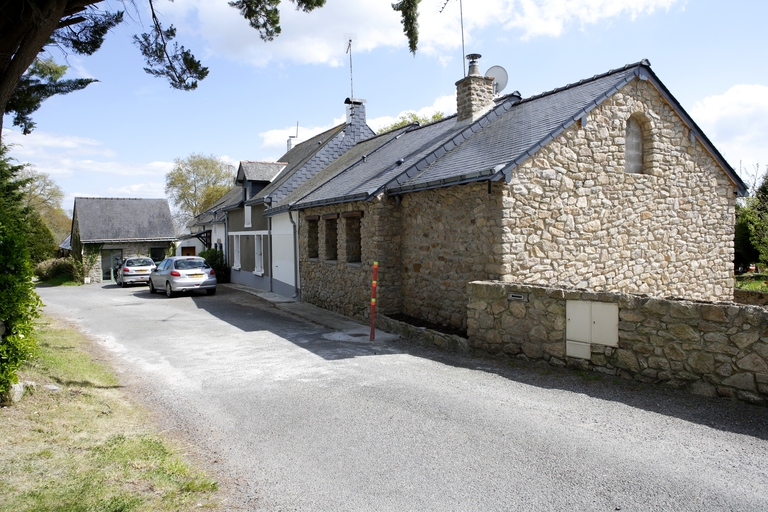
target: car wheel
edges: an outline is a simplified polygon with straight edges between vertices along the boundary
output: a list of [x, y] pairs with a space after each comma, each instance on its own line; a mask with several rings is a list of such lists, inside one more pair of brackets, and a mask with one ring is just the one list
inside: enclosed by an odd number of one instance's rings
[[206, 291], [207, 295], [214, 295], [216, 294], [216, 290], [215, 288], [213, 289], [207, 289]]
[[157, 293], [157, 289], [155, 288], [151, 279], [149, 281], [149, 290], [151, 294], [153, 294]]
[[166, 282], [165, 288], [167, 297], [171, 298], [175, 295], [170, 284], [170, 282]]

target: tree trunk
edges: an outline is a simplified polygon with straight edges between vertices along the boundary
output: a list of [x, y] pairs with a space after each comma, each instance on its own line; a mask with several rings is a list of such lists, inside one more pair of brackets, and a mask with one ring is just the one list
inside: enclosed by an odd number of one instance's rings
[[[0, 113], [4, 113], [11, 96], [23, 74], [30, 66], [51, 37], [68, 8], [69, 0], [23, 0], [8, 2], [2, 8], [2, 22], [0, 22], [0, 68]], [[2, 116], [0, 116], [0, 144], [2, 141]]]

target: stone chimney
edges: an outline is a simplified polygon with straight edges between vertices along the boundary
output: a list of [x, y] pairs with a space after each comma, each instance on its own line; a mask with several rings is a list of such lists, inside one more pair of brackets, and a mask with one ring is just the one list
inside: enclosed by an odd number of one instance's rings
[[469, 54], [466, 59], [470, 60], [468, 76], [457, 82], [456, 81], [457, 93], [457, 122], [460, 123], [464, 122], [468, 124], [476, 120], [491, 109], [494, 105], [494, 92], [493, 83], [494, 79], [491, 77], [482, 76], [479, 70], [478, 60], [482, 56], [478, 54]]
[[364, 104], [367, 100], [352, 98], [347, 98], [344, 102], [346, 106], [346, 121], [347, 127], [345, 131], [345, 136], [353, 136], [353, 140], [357, 141], [361, 140], [365, 137], [364, 132], [364, 128], [366, 125], [366, 114]]

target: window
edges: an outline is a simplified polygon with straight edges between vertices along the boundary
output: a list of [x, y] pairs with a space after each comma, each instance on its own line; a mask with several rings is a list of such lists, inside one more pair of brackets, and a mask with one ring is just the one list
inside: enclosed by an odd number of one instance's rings
[[325, 219], [325, 260], [337, 260], [337, 242], [338, 238], [337, 227], [337, 219], [334, 215], [334, 218]]
[[263, 275], [264, 271], [263, 252], [263, 235], [255, 235], [255, 253], [254, 274]]
[[643, 146], [643, 129], [639, 122], [634, 118], [629, 118], [627, 122], [625, 144], [625, 172], [630, 173], [641, 173], [643, 170], [643, 159], [644, 155]]
[[240, 262], [241, 251], [240, 250], [240, 235], [233, 235], [233, 243], [234, 247], [233, 254], [233, 269], [239, 269], [241, 265]]
[[308, 258], [319, 258], [319, 243], [318, 220], [307, 220], [307, 244]]
[[245, 213], [244, 227], [251, 227], [252, 223], [252, 209], [249, 205], [244, 207]]
[[346, 257], [346, 261], [352, 263], [357, 262], [361, 262], [361, 221], [360, 217], [346, 217], [345, 221]]

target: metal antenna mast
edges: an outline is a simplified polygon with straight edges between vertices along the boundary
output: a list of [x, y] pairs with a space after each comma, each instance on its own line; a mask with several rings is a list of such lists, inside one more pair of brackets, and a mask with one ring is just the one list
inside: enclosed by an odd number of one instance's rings
[[[461, 27], [462, 49], [462, 54], [461, 59], [463, 66], [463, 73], [466, 78], [466, 64], [464, 59], [465, 53], [464, 31], [463, 22], [463, 9], [462, 0], [459, 0], [460, 8], [460, 21]], [[442, 13], [447, 5], [451, 0], [446, 0], [439, 12]]]
[[351, 93], [350, 98], [354, 98], [353, 85], [353, 80], [352, 57], [352, 46], [353, 40], [351, 35], [348, 40], [348, 44], [346, 52], [349, 54], [350, 70], [350, 85]]

